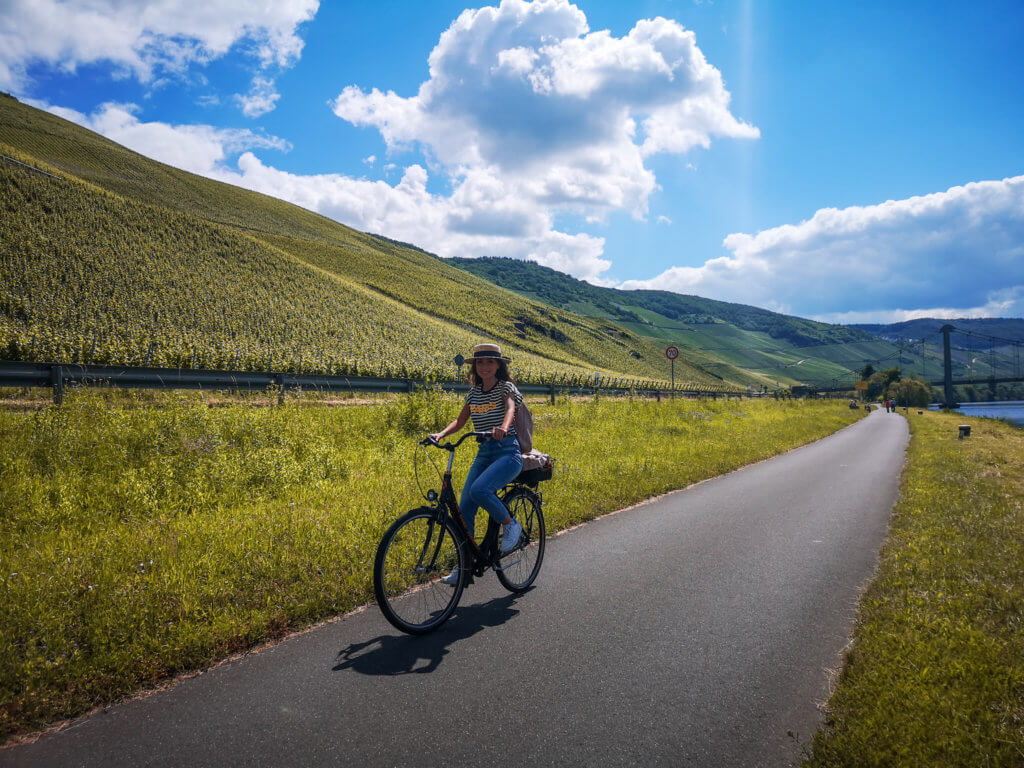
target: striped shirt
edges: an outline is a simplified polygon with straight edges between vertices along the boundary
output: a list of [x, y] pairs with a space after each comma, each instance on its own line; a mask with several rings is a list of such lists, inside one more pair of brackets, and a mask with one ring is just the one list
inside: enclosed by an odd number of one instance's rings
[[[496, 427], [501, 427], [506, 413], [506, 400], [511, 396], [516, 405], [522, 402], [522, 396], [512, 382], [498, 381], [491, 390], [484, 392], [480, 386], [473, 386], [466, 397], [465, 402], [469, 407], [474, 430], [479, 431], [489, 431]], [[510, 425], [507, 435], [516, 435], [514, 425]]]

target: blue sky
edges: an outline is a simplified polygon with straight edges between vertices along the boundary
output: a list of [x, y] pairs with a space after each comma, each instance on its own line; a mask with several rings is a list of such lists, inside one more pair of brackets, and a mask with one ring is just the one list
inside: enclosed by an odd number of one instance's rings
[[211, 0], [194, 9], [169, 2], [12, 0], [0, 23], [0, 87], [167, 163], [291, 200], [360, 229], [389, 235], [443, 255], [527, 257], [600, 284], [669, 289], [835, 321], [887, 321], [927, 315], [1024, 316], [1024, 65], [1019, 50], [1024, 34], [1024, 6], [1018, 2], [826, 3], [666, 0], [632, 3], [505, 0], [501, 5], [383, 0], [375, 4], [282, 0], [269, 8], [254, 0]]

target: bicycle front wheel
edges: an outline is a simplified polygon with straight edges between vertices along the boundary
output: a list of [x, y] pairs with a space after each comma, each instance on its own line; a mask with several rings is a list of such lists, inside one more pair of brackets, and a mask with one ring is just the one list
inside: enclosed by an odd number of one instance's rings
[[[386, 532], [379, 545], [374, 564], [374, 587], [379, 607], [387, 620], [397, 629], [410, 634], [424, 634], [437, 628], [450, 617], [458, 603], [464, 588], [467, 571], [464, 552], [454, 526], [445, 515], [440, 520], [435, 510], [424, 507], [412, 510], [401, 517]], [[450, 573], [455, 567], [459, 567], [459, 579], [453, 586], [439, 580]]]
[[516, 486], [503, 499], [505, 505], [522, 526], [523, 534], [519, 546], [501, 558], [500, 569], [496, 568], [496, 573], [501, 584], [507, 589], [516, 593], [525, 591], [533, 584], [540, 570], [545, 550], [545, 526], [541, 501], [534, 492], [523, 486]]

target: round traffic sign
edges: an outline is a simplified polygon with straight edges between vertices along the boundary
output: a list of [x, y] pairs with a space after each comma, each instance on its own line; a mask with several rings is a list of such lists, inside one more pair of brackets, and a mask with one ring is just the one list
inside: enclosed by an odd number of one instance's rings
[[673, 360], [677, 358], [679, 353], [678, 347], [673, 346], [669, 346], [666, 350], [665, 354], [668, 359]]

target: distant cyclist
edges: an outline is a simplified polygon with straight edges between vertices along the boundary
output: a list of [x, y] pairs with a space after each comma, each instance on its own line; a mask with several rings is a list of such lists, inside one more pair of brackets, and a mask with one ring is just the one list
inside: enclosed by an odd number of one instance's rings
[[[512, 381], [508, 368], [509, 358], [503, 357], [499, 345], [484, 343], [475, 346], [471, 357], [466, 360], [470, 363], [469, 379], [472, 386], [459, 417], [441, 431], [430, 436], [435, 441], [460, 430], [471, 417], [475, 431], [490, 431], [493, 439], [482, 442], [466, 477], [459, 505], [468, 530], [473, 535], [477, 510], [482, 506], [503, 529], [501, 548], [503, 552], [513, 549], [519, 541], [522, 531], [520, 523], [511, 516], [496, 492], [516, 478], [522, 470], [522, 456], [513, 425], [516, 404], [523, 399]], [[457, 583], [459, 575], [457, 569], [442, 580], [450, 584]]]

